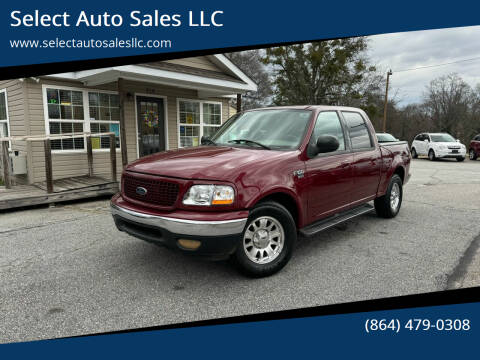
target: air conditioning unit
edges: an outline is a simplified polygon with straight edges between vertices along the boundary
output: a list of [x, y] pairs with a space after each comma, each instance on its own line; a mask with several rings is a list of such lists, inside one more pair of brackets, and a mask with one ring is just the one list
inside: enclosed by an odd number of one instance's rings
[[11, 171], [12, 175], [18, 175], [27, 174], [27, 162], [26, 155], [20, 154], [17, 151], [13, 153], [15, 154], [10, 155]]

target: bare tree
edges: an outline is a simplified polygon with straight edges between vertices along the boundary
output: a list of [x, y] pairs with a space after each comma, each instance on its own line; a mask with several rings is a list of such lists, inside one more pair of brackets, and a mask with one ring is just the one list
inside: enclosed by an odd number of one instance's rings
[[272, 83], [268, 69], [261, 60], [262, 57], [261, 50], [249, 50], [245, 51], [231, 53], [227, 53], [226, 56], [257, 84], [258, 88], [256, 92], [248, 92], [243, 95], [242, 100], [242, 108], [247, 110], [248, 109], [256, 108], [266, 106], [271, 103], [272, 89]]
[[447, 132], [459, 137], [465, 136], [471, 119], [471, 106], [473, 105], [474, 95], [472, 89], [461, 77], [454, 73], [440, 77], [431, 81], [427, 88], [425, 95], [425, 104], [428, 108], [433, 121], [434, 131]]

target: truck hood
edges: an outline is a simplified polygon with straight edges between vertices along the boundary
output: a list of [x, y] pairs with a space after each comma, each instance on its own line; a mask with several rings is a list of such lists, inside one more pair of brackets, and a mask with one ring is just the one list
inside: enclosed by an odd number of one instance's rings
[[214, 146], [200, 146], [202, 147], [188, 148], [168, 151], [147, 156], [137, 160], [128, 165], [126, 170], [142, 173], [162, 176], [188, 179], [205, 180], [216, 180], [229, 181], [233, 182], [235, 178], [241, 175], [247, 168], [256, 171], [263, 166], [262, 164], [278, 161], [292, 155], [292, 151], [280, 151], [249, 148]]

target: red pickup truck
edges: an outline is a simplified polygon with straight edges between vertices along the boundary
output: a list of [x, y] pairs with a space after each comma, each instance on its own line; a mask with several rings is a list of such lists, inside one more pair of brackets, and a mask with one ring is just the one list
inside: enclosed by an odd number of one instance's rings
[[222, 125], [212, 138], [201, 138], [202, 146], [168, 151], [144, 157], [128, 165], [122, 175], [121, 192], [112, 198], [111, 211], [118, 229], [148, 242], [215, 259], [232, 258], [247, 275], [260, 277], [275, 273], [289, 261], [298, 235], [311, 236], [327, 228], [375, 209], [378, 215], [385, 218], [391, 218], [397, 215], [401, 207], [403, 186], [408, 180], [411, 156], [407, 142], [392, 142], [379, 145], [373, 128], [366, 114], [358, 108], [323, 106], [292, 106], [252, 110], [236, 114]]
[[476, 160], [479, 156], [480, 158], [480, 134], [478, 134], [471, 140], [469, 148], [469, 159], [472, 160]]

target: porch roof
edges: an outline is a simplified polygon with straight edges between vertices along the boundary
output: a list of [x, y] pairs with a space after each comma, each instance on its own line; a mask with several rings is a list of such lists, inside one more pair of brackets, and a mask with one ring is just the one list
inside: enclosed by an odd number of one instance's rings
[[47, 75], [50, 77], [79, 81], [88, 86], [96, 86], [114, 82], [121, 78], [128, 80], [139, 81], [198, 90], [200, 96], [225, 96], [253, 91], [257, 91], [257, 85], [225, 56], [220, 54], [209, 56], [209, 59], [223, 72], [199, 69], [186, 66], [160, 62], [147, 64], [115, 66], [105, 68], [55, 74]]

